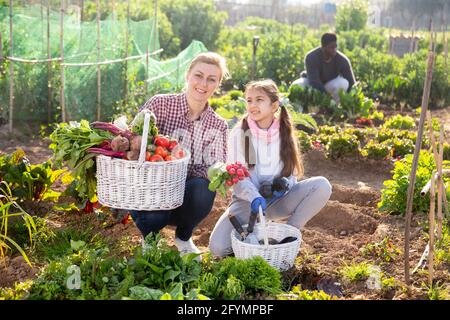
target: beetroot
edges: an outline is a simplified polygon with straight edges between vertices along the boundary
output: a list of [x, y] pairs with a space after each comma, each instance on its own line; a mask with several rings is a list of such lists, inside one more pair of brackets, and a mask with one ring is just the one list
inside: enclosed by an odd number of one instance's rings
[[95, 148], [93, 147], [86, 150], [88, 151], [86, 152], [91, 153], [101, 154], [103, 155], [118, 158], [123, 158], [125, 154], [124, 152], [116, 152], [99, 148]]
[[130, 147], [130, 143], [128, 139], [119, 135], [118, 134], [111, 142], [111, 147], [113, 151], [119, 152], [128, 151]]
[[134, 135], [131, 131], [127, 130], [124, 130], [111, 123], [101, 122], [97, 121], [90, 124], [92, 128], [101, 130], [108, 131], [112, 133], [117, 136], [117, 135], [121, 135], [129, 139]]
[[138, 151], [139, 153], [141, 146], [142, 140], [142, 136], [135, 136], [131, 138], [130, 149], [132, 151]]
[[140, 152], [135, 150], [130, 150], [132, 151], [127, 151], [126, 154], [126, 158], [129, 160], [138, 160], [139, 158]]

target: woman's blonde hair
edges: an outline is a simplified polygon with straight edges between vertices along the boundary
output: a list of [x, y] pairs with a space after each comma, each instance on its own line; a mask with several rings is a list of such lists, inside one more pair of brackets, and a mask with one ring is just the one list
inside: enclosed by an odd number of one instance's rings
[[[295, 136], [295, 132], [290, 115], [286, 107], [280, 104], [280, 147], [280, 159], [283, 161], [284, 165], [281, 175], [287, 177], [293, 174], [299, 177], [303, 176], [304, 171], [300, 149]], [[253, 81], [247, 84], [245, 88], [245, 92], [251, 89], [255, 89], [262, 90], [269, 98], [272, 103], [280, 101], [280, 95], [278, 87], [273, 80], [265, 79], [266, 80]], [[244, 141], [245, 162], [249, 163], [250, 153], [252, 152], [249, 138], [248, 141]], [[249, 128], [247, 120], [248, 114], [242, 120], [242, 128], [245, 133]]]
[[194, 58], [191, 63], [188, 69], [187, 73], [189, 73], [197, 63], [204, 63], [214, 65], [218, 67], [220, 69], [221, 73], [220, 77], [219, 82], [223, 80], [224, 78], [228, 78], [229, 76], [229, 72], [227, 67], [225, 58], [218, 54], [213, 52], [204, 52], [206, 53], [201, 53]]

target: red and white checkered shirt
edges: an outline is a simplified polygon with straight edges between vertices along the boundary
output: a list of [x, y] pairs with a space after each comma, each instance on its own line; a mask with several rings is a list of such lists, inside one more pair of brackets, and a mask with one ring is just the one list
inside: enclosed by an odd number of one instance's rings
[[185, 92], [180, 94], [164, 94], [156, 95], [149, 99], [139, 110], [147, 109], [153, 112], [156, 116], [159, 133], [177, 139], [182, 146], [191, 153], [191, 157], [187, 174], [188, 178], [199, 177], [207, 178], [207, 169], [213, 164], [217, 162], [225, 162], [227, 157], [227, 149], [228, 127], [226, 120], [217, 115], [207, 102], [206, 108], [198, 120], [193, 121], [189, 120], [188, 115], [190, 110]]

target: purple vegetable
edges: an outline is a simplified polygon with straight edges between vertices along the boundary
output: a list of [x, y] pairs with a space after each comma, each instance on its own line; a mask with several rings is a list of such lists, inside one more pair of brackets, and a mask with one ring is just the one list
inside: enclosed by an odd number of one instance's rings
[[100, 154], [116, 158], [123, 158], [125, 154], [124, 152], [116, 152], [99, 148], [92, 147], [92, 148], [87, 149], [87, 152], [92, 153]]
[[112, 123], [102, 122], [97, 121], [92, 123], [91, 122], [91, 127], [95, 129], [98, 129], [108, 131], [112, 133], [117, 136], [118, 135], [125, 137], [130, 140], [134, 135], [131, 131], [127, 130], [124, 130], [118, 127]]

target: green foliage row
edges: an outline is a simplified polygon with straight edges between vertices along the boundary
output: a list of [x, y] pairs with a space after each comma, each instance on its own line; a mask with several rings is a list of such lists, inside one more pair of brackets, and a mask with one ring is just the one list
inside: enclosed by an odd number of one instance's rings
[[[78, 299], [210, 299], [232, 299], [251, 298], [260, 293], [273, 297], [281, 293], [281, 274], [260, 257], [244, 260], [229, 257], [218, 262], [207, 256], [203, 264], [195, 260], [196, 254], [180, 256], [179, 252], [169, 247], [166, 242], [159, 237], [151, 234], [147, 237], [145, 246], [137, 248], [134, 254], [127, 258], [114, 257], [105, 245], [93, 246], [86, 241], [70, 239], [70, 246], [65, 242], [64, 246], [66, 251], [61, 253], [44, 268], [34, 281], [15, 290], [3, 290], [1, 297], [7, 298], [47, 300]], [[78, 273], [81, 277], [80, 284], [69, 276]]]

